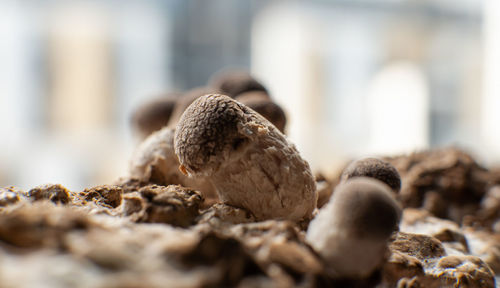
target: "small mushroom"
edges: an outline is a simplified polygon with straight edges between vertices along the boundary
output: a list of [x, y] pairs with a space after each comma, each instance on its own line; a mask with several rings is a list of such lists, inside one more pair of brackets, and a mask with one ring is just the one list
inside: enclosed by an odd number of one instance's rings
[[314, 179], [308, 163], [300, 156], [297, 150], [276, 127], [255, 111], [227, 96], [216, 94], [201, 96], [189, 106], [182, 116], [176, 128], [174, 146], [181, 165], [179, 170], [194, 177], [207, 176], [212, 182], [222, 203], [249, 210], [258, 220], [271, 219], [289, 219], [295, 221], [311, 218], [317, 199]]
[[176, 105], [176, 102], [180, 95], [176, 93], [172, 93], [161, 97], [150, 100], [144, 103], [135, 109], [132, 115], [131, 120], [132, 128], [141, 140], [145, 139], [148, 136], [155, 131], [159, 130], [163, 127], [167, 125]]
[[173, 141], [174, 137], [174, 129], [169, 127], [164, 128], [152, 134], [147, 138], [136, 148], [129, 165], [129, 177], [138, 180], [143, 183], [150, 183], [164, 185], [177, 184], [194, 189], [199, 190], [207, 200], [208, 203], [216, 201], [217, 197], [214, 189], [211, 183], [201, 177], [197, 178], [190, 178], [181, 173], [178, 168], [180, 164], [174, 151]]
[[257, 112], [272, 123], [283, 133], [284, 133], [287, 120], [285, 113], [281, 107], [277, 103], [273, 102], [267, 93], [260, 91], [250, 91], [238, 95], [235, 99], [240, 102]]
[[396, 193], [400, 192], [401, 186], [401, 179], [399, 174], [395, 167], [389, 163], [385, 161], [375, 158], [365, 158], [352, 162], [343, 172], [341, 176], [341, 181], [345, 181], [354, 177], [367, 177], [374, 178], [385, 183]]
[[311, 245], [323, 258], [328, 268], [328, 273], [337, 278], [348, 278], [365, 277], [371, 274], [383, 262], [388, 240], [393, 232], [398, 229], [398, 225], [401, 213], [401, 209], [392, 195], [389, 186], [377, 180], [365, 177], [357, 177], [338, 185], [328, 204], [323, 207], [309, 225], [306, 238]]
[[236, 96], [245, 92], [254, 91], [261, 91], [267, 93], [267, 89], [257, 80], [248, 73], [248, 72], [240, 70], [227, 70], [216, 73], [209, 82], [209, 85], [221, 93], [235, 99]]

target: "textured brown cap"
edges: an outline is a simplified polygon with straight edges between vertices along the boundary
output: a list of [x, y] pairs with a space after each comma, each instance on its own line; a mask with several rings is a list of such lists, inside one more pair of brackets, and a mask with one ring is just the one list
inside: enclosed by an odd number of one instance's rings
[[197, 172], [205, 168], [206, 165], [216, 165], [212, 168], [216, 169], [218, 163], [223, 161], [229, 155], [224, 155], [229, 151], [237, 149], [245, 140], [241, 133], [238, 130], [238, 125], [245, 117], [245, 107], [237, 102], [226, 96], [218, 94], [210, 94], [198, 98], [188, 107], [182, 116], [176, 128], [175, 139], [175, 151], [179, 158], [182, 165], [193, 172]]
[[345, 181], [354, 177], [367, 177], [374, 178], [387, 184], [394, 192], [398, 193], [401, 188], [401, 179], [399, 174], [395, 167], [389, 163], [385, 161], [375, 158], [365, 158], [352, 162], [343, 172], [341, 176], [341, 180]]

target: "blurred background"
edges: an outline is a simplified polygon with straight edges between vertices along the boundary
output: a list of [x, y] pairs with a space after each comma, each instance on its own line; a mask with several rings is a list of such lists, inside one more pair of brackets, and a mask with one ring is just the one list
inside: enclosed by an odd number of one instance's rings
[[228, 67], [247, 69], [269, 89], [276, 102], [284, 108], [288, 117], [287, 133], [315, 170], [332, 171], [349, 159], [370, 155], [387, 155], [455, 144], [470, 151], [485, 165], [495, 165], [500, 159], [500, 0], [320, 0], [299, 1], [193, 0], [84, 0], [80, 1], [34, 0], [0, 0], [0, 186], [12, 185], [25, 189], [48, 182], [60, 183], [73, 190], [110, 182], [126, 174], [127, 163], [136, 143], [130, 130], [130, 115], [136, 106], [165, 92], [182, 91], [205, 84], [213, 73]]

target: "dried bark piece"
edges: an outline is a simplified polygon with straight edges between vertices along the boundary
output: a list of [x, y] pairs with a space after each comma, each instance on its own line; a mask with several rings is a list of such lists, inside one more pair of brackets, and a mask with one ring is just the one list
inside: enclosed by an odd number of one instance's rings
[[121, 187], [112, 185], [100, 185], [95, 187], [86, 189], [78, 194], [86, 200], [86, 201], [90, 201], [94, 200], [98, 203], [105, 206], [113, 208], [117, 207], [121, 204], [122, 200], [122, 195], [123, 191]]
[[[456, 148], [449, 148], [445, 149], [431, 150], [395, 157], [384, 159], [394, 165], [401, 175], [403, 184], [399, 197], [404, 207], [424, 207], [439, 216], [461, 223], [466, 215], [476, 215], [480, 207], [480, 203], [488, 188], [496, 184], [500, 184], [500, 176], [493, 171], [488, 170], [478, 165], [470, 155]], [[428, 197], [428, 193], [435, 194]]]
[[495, 185], [488, 189], [481, 201], [479, 210], [473, 215], [464, 216], [463, 225], [470, 226], [480, 226], [486, 228], [487, 230], [494, 231], [500, 234], [500, 226], [498, 226], [500, 222], [500, 185]]
[[220, 235], [216, 233], [209, 233], [202, 236], [198, 244], [189, 252], [179, 256], [180, 262], [189, 269], [199, 266], [207, 266], [212, 267], [212, 280], [205, 284], [214, 287], [236, 287], [244, 277], [253, 277], [265, 274], [261, 267], [260, 267], [239, 241], [231, 237]]
[[403, 232], [399, 232], [392, 237], [388, 247], [390, 255], [384, 264], [382, 270], [383, 286], [392, 287], [420, 287], [421, 283], [421, 277], [425, 276], [425, 270], [429, 265], [429, 263], [436, 263], [442, 257], [446, 255], [445, 250], [440, 241], [430, 236]]
[[155, 185], [149, 185], [140, 189], [139, 192], [146, 201], [145, 209], [143, 214], [138, 220], [139, 222], [158, 223], [165, 223], [181, 227], [187, 227], [194, 223], [195, 219], [199, 214], [199, 208], [203, 201], [203, 198], [199, 192], [176, 185], [163, 186]]
[[500, 274], [500, 234], [486, 231], [482, 230], [475, 230], [471, 228], [464, 229], [465, 236], [468, 241], [470, 249], [471, 254], [480, 258], [489, 265], [492, 270], [498, 275]]
[[297, 274], [318, 274], [323, 272], [323, 264], [320, 258], [315, 254], [311, 248], [303, 243], [291, 241], [282, 238], [278, 238], [269, 245], [269, 261], [279, 264], [287, 269], [292, 271]]
[[361, 278], [369, 276], [380, 266], [384, 258], [388, 239], [398, 227], [401, 211], [399, 206], [395, 200], [389, 187], [380, 181], [365, 177], [355, 177], [337, 186], [329, 203], [322, 208], [310, 224], [307, 233], [307, 239], [310, 244], [324, 259], [328, 268], [328, 273], [337, 278]]
[[204, 176], [209, 177], [223, 203], [249, 210], [258, 220], [273, 219], [287, 219], [298, 221], [311, 218], [317, 199], [314, 179], [307, 162], [301, 158], [294, 145], [288, 142], [283, 134], [258, 113], [224, 95], [212, 94], [200, 97], [190, 105], [183, 115], [176, 128], [174, 144], [176, 153], [179, 158], [181, 171], [194, 177]]
[[445, 248], [452, 248], [463, 253], [469, 253], [469, 248], [467, 240], [460, 228], [455, 222], [449, 220], [433, 217], [427, 210], [408, 208], [403, 211], [402, 220], [400, 224], [400, 231], [410, 233], [425, 234], [434, 237], [442, 242]]
[[22, 192], [13, 187], [6, 187], [4, 188], [0, 188], [0, 207], [4, 207], [9, 205], [14, 204], [20, 201], [20, 197], [19, 196]]
[[295, 222], [285, 221], [268, 220], [263, 222], [249, 223], [236, 225], [223, 232], [234, 237], [243, 243], [245, 247], [273, 280], [276, 283], [281, 283], [286, 286], [300, 286], [309, 287], [315, 285], [316, 275], [322, 274], [323, 270], [323, 264], [320, 258], [306, 242], [303, 234]]
[[395, 167], [388, 162], [380, 159], [374, 158], [364, 158], [353, 162], [346, 167], [342, 173], [341, 177], [341, 181], [345, 181], [354, 177], [368, 177], [376, 179], [383, 182], [389, 186], [396, 194], [400, 191], [401, 187], [401, 179], [399, 174]]
[[183, 174], [179, 170], [179, 162], [174, 150], [174, 128], [165, 127], [160, 130], [152, 134], [138, 146], [133, 155], [129, 167], [129, 178], [137, 179], [141, 183], [156, 184], [165, 186], [173, 184], [176, 184], [195, 189], [200, 191], [208, 201], [216, 202], [217, 196], [214, 188], [210, 182], [203, 178], [190, 178]]
[[31, 203], [25, 203], [11, 210], [5, 210], [0, 217], [0, 241], [19, 248], [36, 248], [49, 247], [58, 248], [63, 245], [65, 233], [72, 230], [78, 230], [85, 229], [90, 225], [86, 215], [82, 212], [74, 209], [68, 206], [56, 206], [50, 203], [44, 202]]
[[[433, 283], [435, 287], [451, 286], [452, 285], [460, 287], [478, 287], [476, 288], [487, 287], [495, 288], [495, 282], [494, 275], [490, 268], [479, 258], [474, 256], [458, 255], [453, 255], [451, 256], [447, 256], [440, 259], [434, 269], [427, 270], [430, 277], [423, 281], [424, 287], [430, 287]], [[437, 278], [436, 280], [431, 278]]]
[[247, 210], [232, 206], [221, 203], [217, 203], [212, 206], [206, 210], [202, 213], [197, 221], [199, 224], [208, 223], [214, 227], [218, 227], [224, 225], [230, 225], [255, 222], [255, 217]]
[[31, 199], [35, 201], [47, 199], [55, 203], [59, 203], [66, 204], [71, 201], [70, 195], [70, 191], [66, 188], [59, 184], [45, 184], [36, 187], [28, 191], [27, 196]]
[[[255, 253], [259, 262], [268, 263], [269, 245], [276, 240], [285, 239], [288, 241], [292, 241], [306, 244], [304, 235], [301, 233], [297, 224], [289, 221], [271, 220], [252, 223], [246, 223], [232, 226], [227, 233], [245, 243], [246, 247]], [[266, 253], [258, 253], [259, 250]]]
[[139, 179], [128, 177], [120, 177], [112, 183], [112, 185], [121, 187], [123, 194], [132, 193], [132, 192], [136, 192], [142, 187], [149, 185], [149, 183], [147, 182], [140, 181]]
[[434, 215], [441, 218], [445, 218], [448, 215], [449, 211], [449, 206], [448, 202], [440, 193], [433, 191], [428, 191], [424, 196], [422, 207]]
[[[401, 283], [401, 279], [408, 279], [402, 281], [408, 282], [416, 277], [425, 275], [423, 263], [417, 258], [403, 253], [398, 251], [393, 251], [383, 266], [383, 283], [387, 283], [389, 287], [394, 286], [398, 282], [398, 287], [402, 286], [405, 287], [414, 287], [415, 283], [410, 284], [405, 284], [405, 286]], [[413, 282], [417, 282], [414, 279]]]
[[445, 249], [440, 241], [435, 238], [431, 236], [420, 234], [415, 234], [403, 232], [398, 232], [396, 238], [389, 244], [389, 248], [392, 252], [397, 251], [407, 255], [412, 256], [423, 262], [429, 261], [429, 260], [442, 257], [446, 255]]
[[131, 193], [124, 194], [123, 197], [123, 203], [122, 208], [124, 215], [128, 216], [132, 215], [136, 213], [139, 213], [144, 211], [147, 204], [146, 205], [146, 200], [138, 193], [140, 192], [129, 192]]
[[[398, 258], [392, 258], [394, 263], [386, 264], [384, 272], [384, 287], [427, 287], [431, 288], [452, 287], [468, 287], [473, 288], [486, 287], [495, 288], [495, 282], [494, 275], [489, 267], [477, 257], [473, 256], [459, 255], [445, 256], [434, 262], [430, 262], [424, 270], [420, 270], [420, 263], [416, 265], [410, 266], [408, 270], [403, 269], [395, 270], [396, 264], [402, 267], [406, 264], [410, 264], [406, 261], [412, 257], [399, 254]], [[417, 270], [411, 269], [416, 266]]]

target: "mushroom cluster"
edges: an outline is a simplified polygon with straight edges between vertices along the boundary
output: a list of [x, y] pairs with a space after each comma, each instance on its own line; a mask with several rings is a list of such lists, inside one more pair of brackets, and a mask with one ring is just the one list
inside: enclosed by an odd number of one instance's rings
[[195, 177], [189, 177], [179, 171], [179, 161], [174, 151], [173, 137], [177, 125], [186, 109], [197, 99], [202, 96], [218, 92], [223, 92], [236, 99], [241, 98], [241, 102], [247, 104], [263, 117], [267, 119], [278, 128], [281, 132], [285, 132], [286, 120], [286, 115], [279, 105], [275, 103], [263, 85], [249, 74], [242, 71], [230, 71], [223, 73], [219, 73], [212, 77], [207, 86], [194, 88], [184, 93], [171, 93], [161, 98], [155, 98], [138, 107], [134, 112], [132, 118], [132, 126], [134, 134], [138, 135], [142, 141], [136, 149], [130, 161], [128, 177], [135, 179], [144, 185], [151, 184], [167, 185], [176, 184], [199, 190], [205, 197], [207, 206], [218, 202], [218, 197], [210, 181], [201, 176]]
[[127, 175], [111, 185], [104, 184], [74, 192], [59, 184], [39, 185], [25, 192], [14, 187], [0, 188], [0, 268], [3, 287], [364, 287], [495, 287], [495, 276], [500, 276], [500, 170], [489, 170], [480, 166], [467, 154], [455, 149], [429, 151], [391, 158], [366, 158], [353, 161], [333, 177], [317, 171], [315, 177], [309, 165], [286, 135], [286, 115], [262, 84], [245, 71], [217, 73], [206, 86], [154, 100], [137, 109], [132, 118], [132, 128], [142, 139], [131, 159]]

